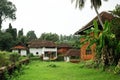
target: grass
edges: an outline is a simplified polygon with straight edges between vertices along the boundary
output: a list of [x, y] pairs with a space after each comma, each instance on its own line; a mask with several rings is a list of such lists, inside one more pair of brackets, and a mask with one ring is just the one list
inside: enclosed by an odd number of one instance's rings
[[104, 72], [100, 70], [90, 69], [84, 68], [80, 68], [80, 64], [76, 64], [63, 62], [46, 62], [38, 61], [34, 61], [29, 64], [30, 65], [25, 66], [24, 72], [25, 73], [21, 75], [17, 77], [16, 77], [13, 79], [11, 80], [120, 80], [120, 79], [119, 75], [115, 75], [110, 73]]

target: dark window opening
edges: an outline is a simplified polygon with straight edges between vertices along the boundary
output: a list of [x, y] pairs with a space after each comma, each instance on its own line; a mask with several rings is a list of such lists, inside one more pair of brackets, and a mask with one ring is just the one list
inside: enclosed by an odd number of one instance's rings
[[92, 51], [90, 50], [86, 50], [86, 55], [92, 54]]

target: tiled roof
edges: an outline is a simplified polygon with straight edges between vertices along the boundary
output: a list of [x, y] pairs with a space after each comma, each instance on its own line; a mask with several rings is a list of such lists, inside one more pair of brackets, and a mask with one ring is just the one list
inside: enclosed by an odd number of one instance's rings
[[28, 49], [26, 47], [21, 45], [17, 45], [17, 46], [11, 48], [11, 49], [15, 50], [19, 49], [24, 50]]
[[57, 47], [60, 48], [69, 48], [73, 47], [69, 44], [65, 43], [60, 43], [62, 44], [58, 44]]
[[80, 50], [75, 49], [71, 49], [67, 51], [66, 56], [80, 56]]
[[[100, 25], [97, 15], [96, 17], [92, 19], [89, 23], [84, 26], [75, 33], [76, 35], [81, 34], [82, 34], [82, 32], [92, 27], [93, 27], [93, 22], [95, 19], [98, 23]], [[107, 12], [101, 12], [100, 15], [101, 19], [104, 24], [105, 20], [108, 20], [109, 21], [113, 19], [115, 17], [113, 15]], [[100, 26], [99, 25], [99, 27], [100, 27]]]
[[28, 47], [33, 48], [46, 47], [56, 47], [56, 44], [55, 43], [51, 41], [39, 40], [34, 40], [30, 42], [28, 42]]

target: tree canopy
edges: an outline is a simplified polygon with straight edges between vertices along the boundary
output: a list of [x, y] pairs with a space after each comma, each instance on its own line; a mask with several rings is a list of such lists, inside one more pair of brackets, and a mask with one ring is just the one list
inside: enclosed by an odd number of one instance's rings
[[2, 22], [6, 19], [8, 18], [13, 20], [16, 19], [16, 14], [15, 13], [17, 9], [16, 9], [15, 5], [11, 2], [7, 0], [1, 0], [0, 3], [0, 30], [2, 27]]

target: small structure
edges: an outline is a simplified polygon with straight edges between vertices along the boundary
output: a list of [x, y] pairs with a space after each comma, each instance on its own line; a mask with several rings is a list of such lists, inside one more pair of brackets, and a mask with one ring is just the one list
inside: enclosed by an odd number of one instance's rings
[[[96, 44], [94, 44], [91, 46], [92, 47], [88, 49], [87, 47], [89, 46], [89, 42], [85, 42], [87, 43], [81, 47], [80, 50], [81, 55], [79, 56], [81, 56], [81, 60], [87, 60], [94, 59], [95, 53]], [[92, 28], [93, 26], [94, 28], [93, 24], [93, 22], [95, 19], [98, 23], [99, 30], [100, 28], [102, 31], [102, 28], [98, 20], [98, 19], [97, 15], [96, 17], [92, 19], [89, 23], [84, 26], [75, 33], [75, 35], [86, 35], [84, 32], [84, 31]], [[100, 15], [101, 19], [103, 23], [107, 20], [107, 21], [111, 21], [114, 17], [113, 15], [107, 12], [101, 12]], [[85, 40], [82, 38], [81, 37], [80, 42], [83, 42]], [[95, 33], [91, 33], [90, 36], [91, 36]]]
[[58, 51], [58, 55], [64, 56], [68, 50], [72, 48], [72, 46], [66, 43], [62, 43], [57, 46], [58, 49], [57, 53]]
[[41, 56], [43, 57], [43, 60], [53, 60], [57, 58], [57, 47], [55, 43], [51, 41], [38, 40], [34, 40], [28, 43], [29, 50], [30, 54], [31, 52], [32, 54], [38, 56], [36, 55]]
[[80, 60], [80, 50], [75, 49], [71, 49], [69, 50], [68, 50], [66, 54], [65, 61], [67, 62], [71, 61], [69, 62], [79, 62]]
[[14, 52], [18, 53], [22, 56], [26, 56], [27, 54], [27, 49], [28, 51], [27, 47], [20, 45], [16, 45], [18, 46], [15, 46], [11, 48], [12, 50], [12, 52]]

